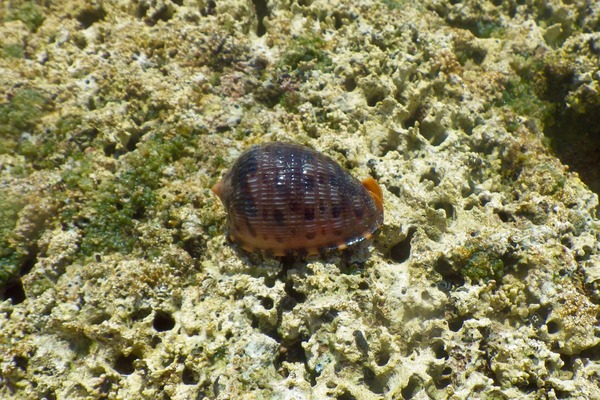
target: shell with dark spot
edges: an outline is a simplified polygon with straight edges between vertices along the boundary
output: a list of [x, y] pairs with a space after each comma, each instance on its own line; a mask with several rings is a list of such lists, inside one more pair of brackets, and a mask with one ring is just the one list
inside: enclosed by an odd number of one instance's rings
[[247, 251], [261, 251], [278, 256], [293, 254], [314, 254], [333, 249], [343, 249], [371, 237], [383, 222], [382, 192], [375, 180], [369, 177], [361, 183], [332, 159], [310, 148], [288, 143], [269, 143], [251, 147], [241, 155], [212, 190], [220, 198], [228, 213], [229, 237]]

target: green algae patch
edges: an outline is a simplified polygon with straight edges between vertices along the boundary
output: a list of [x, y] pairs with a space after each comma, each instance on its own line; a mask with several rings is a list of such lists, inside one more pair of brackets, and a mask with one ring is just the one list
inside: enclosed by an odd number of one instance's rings
[[101, 195], [94, 201], [90, 205], [93, 211], [89, 222], [84, 225], [82, 241], [80, 247], [81, 251], [84, 255], [89, 256], [97, 252], [102, 253], [120, 252], [127, 253], [131, 252], [138, 236], [134, 229], [133, 218], [136, 211], [134, 203], [137, 203], [138, 196], [134, 194], [130, 199], [132, 201], [122, 201], [119, 195], [111, 191], [117, 187], [112, 182], [101, 186], [101, 188], [109, 191]]
[[11, 21], [18, 20], [23, 22], [29, 30], [34, 32], [43, 23], [44, 19], [43, 11], [41, 7], [37, 5], [35, 1], [16, 1], [11, 3], [8, 14], [2, 19], [5, 21]]
[[327, 53], [326, 42], [320, 37], [316, 35], [298, 36], [286, 49], [275, 68], [265, 70], [261, 79], [263, 83], [254, 90], [254, 97], [261, 103], [265, 104], [270, 108], [279, 105], [289, 112], [294, 114], [298, 112], [298, 106], [307, 100], [300, 93], [300, 86], [310, 78], [307, 72], [316, 70], [329, 71], [334, 63]]
[[[151, 219], [157, 216], [159, 204], [155, 190], [164, 184], [163, 169], [178, 160], [186, 154], [186, 147], [193, 145], [194, 136], [178, 135], [170, 138], [154, 137], [140, 144], [136, 150], [121, 156], [117, 173], [104, 172], [100, 179], [93, 176], [99, 169], [94, 155], [87, 155], [63, 171], [62, 178], [67, 190], [63, 201], [66, 205], [61, 214], [61, 220], [68, 225], [74, 225], [82, 229], [81, 252], [85, 257], [98, 253], [131, 253], [135, 249], [141, 234], [137, 228], [139, 221]], [[73, 201], [82, 197], [84, 201]]]
[[17, 250], [14, 245], [13, 231], [16, 225], [18, 219], [19, 213], [25, 204], [24, 199], [5, 190], [0, 190], [0, 286], [2, 286], [13, 277], [17, 275], [21, 261], [24, 255]]
[[308, 69], [313, 70], [326, 70], [332, 67], [332, 61], [325, 50], [326, 42], [320, 37], [316, 35], [310, 35], [308, 36], [301, 36], [295, 39], [289, 50], [283, 55], [281, 63], [279, 67], [284, 70], [294, 71], [304, 78], [304, 70], [303, 66], [308, 63], [314, 64]]
[[539, 56], [526, 52], [514, 58], [511, 65], [516, 74], [507, 80], [502, 96], [494, 105], [500, 107], [505, 106], [513, 110], [516, 114], [537, 120], [541, 126], [547, 127], [555, 124], [556, 115], [564, 106], [566, 94], [572, 77], [571, 63], [556, 57], [553, 53], [543, 56]]
[[482, 246], [477, 243], [467, 243], [464, 247], [459, 248], [454, 258], [454, 266], [463, 277], [469, 279], [474, 283], [486, 282], [492, 280], [500, 280], [504, 275], [504, 263], [499, 255], [494, 249]]
[[400, 9], [404, 6], [405, 6], [405, 2], [404, 1], [394, 0], [382, 0], [382, 3], [386, 6], [391, 10], [395, 10]]
[[[543, 123], [549, 120], [552, 116], [555, 110], [555, 106], [550, 102], [542, 99], [535, 94], [535, 87], [531, 82], [526, 79], [516, 78], [512, 78], [507, 84], [499, 104], [511, 108], [517, 114], [527, 116], [530, 118], [534, 118]], [[514, 130], [517, 128], [509, 126], [508, 130]]]
[[481, 38], [500, 38], [504, 37], [506, 31], [504, 27], [495, 20], [483, 20], [481, 21], [477, 21], [473, 27], [472, 31], [476, 37]]
[[18, 44], [5, 44], [0, 51], [0, 58], [22, 58], [24, 57], [24, 53], [22, 45]]
[[54, 157], [60, 160], [60, 154], [57, 153], [57, 147], [59, 146], [59, 142], [54, 136], [44, 134], [37, 140], [33, 140], [30, 138], [23, 140], [19, 143], [18, 150], [19, 154], [23, 155], [32, 165], [36, 169], [49, 169], [55, 167], [56, 163]]
[[470, 279], [474, 282], [488, 281], [492, 279], [500, 279], [504, 274], [504, 264], [502, 260], [484, 250], [474, 250], [461, 270], [461, 274], [465, 277]]
[[40, 91], [33, 89], [21, 89], [14, 94], [7, 103], [0, 104], [0, 137], [4, 138], [0, 142], [0, 154], [8, 154], [15, 152], [21, 154], [24, 150], [25, 154], [30, 153], [22, 145], [23, 142], [27, 142], [30, 140], [22, 140], [23, 134], [31, 134], [35, 129], [42, 117], [52, 110], [53, 106], [50, 100]]

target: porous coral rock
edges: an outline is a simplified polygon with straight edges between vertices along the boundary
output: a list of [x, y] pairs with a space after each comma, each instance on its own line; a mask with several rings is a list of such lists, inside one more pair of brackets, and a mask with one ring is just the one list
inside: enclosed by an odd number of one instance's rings
[[[84, 2], [73, 0], [58, 4], [15, 1], [0, 10], [0, 208], [0, 398], [250, 399], [599, 398], [600, 364], [600, 223], [598, 219], [598, 120], [600, 68], [598, 64], [600, 6], [586, 1], [515, 2], [469, 1], [194, 1]], [[359, 178], [374, 176], [383, 187], [386, 219], [378, 238], [345, 252], [306, 259], [274, 259], [244, 252], [226, 240], [225, 211], [209, 189], [242, 151], [252, 144], [278, 140], [302, 143], [330, 155]]]

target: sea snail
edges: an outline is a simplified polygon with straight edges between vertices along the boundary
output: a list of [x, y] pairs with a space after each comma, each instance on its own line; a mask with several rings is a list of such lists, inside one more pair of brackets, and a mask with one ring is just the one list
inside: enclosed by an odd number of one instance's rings
[[276, 256], [295, 254], [312, 255], [335, 249], [344, 249], [371, 237], [383, 222], [383, 203], [381, 187], [370, 176], [361, 183], [331, 158], [309, 148], [294, 144], [274, 142], [254, 146], [243, 152], [212, 190], [221, 200], [228, 214], [229, 239], [239, 244], [242, 249], [251, 252], [259, 251]]

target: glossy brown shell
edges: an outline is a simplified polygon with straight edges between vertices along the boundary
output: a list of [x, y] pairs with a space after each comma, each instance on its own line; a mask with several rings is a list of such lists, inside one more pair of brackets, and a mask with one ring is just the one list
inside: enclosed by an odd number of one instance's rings
[[332, 249], [343, 249], [370, 237], [383, 223], [382, 191], [371, 177], [361, 183], [332, 159], [310, 148], [288, 143], [269, 143], [255, 146], [244, 152], [212, 189], [220, 198], [228, 213], [229, 237], [247, 251], [262, 251], [278, 256], [290, 254], [313, 254]]

